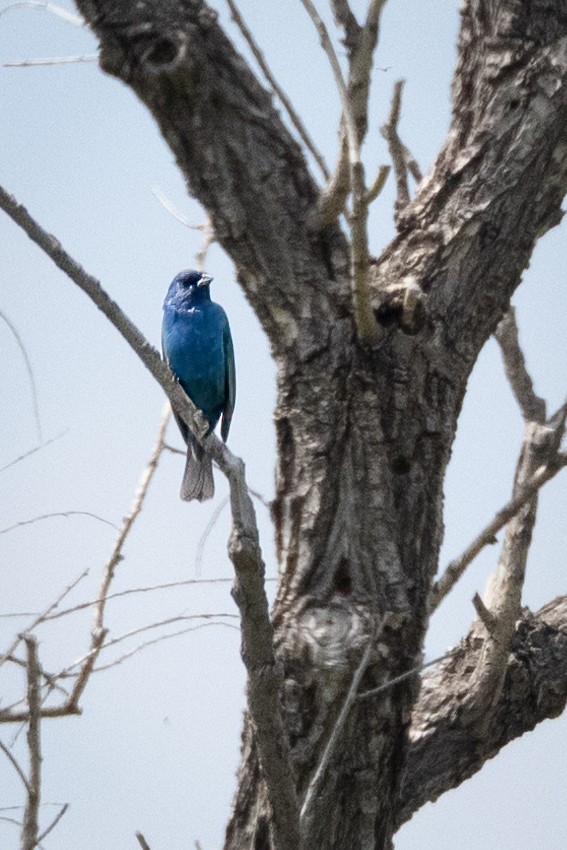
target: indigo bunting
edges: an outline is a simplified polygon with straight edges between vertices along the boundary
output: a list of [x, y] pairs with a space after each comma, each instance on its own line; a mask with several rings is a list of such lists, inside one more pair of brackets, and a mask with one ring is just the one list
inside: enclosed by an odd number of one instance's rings
[[[188, 270], [179, 273], [170, 284], [163, 306], [162, 347], [165, 360], [187, 394], [208, 420], [210, 427], [208, 433], [212, 432], [222, 414], [221, 435], [226, 443], [234, 407], [236, 390], [234, 352], [228, 319], [222, 307], [211, 300], [209, 288], [212, 278], [198, 271]], [[180, 494], [182, 499], [202, 501], [213, 497], [214, 485], [211, 461], [183, 421], [173, 412], [187, 447], [187, 460]]]

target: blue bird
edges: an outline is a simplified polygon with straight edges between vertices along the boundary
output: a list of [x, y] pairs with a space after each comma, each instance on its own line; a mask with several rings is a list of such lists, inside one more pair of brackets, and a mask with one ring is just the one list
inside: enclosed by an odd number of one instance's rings
[[[226, 443], [234, 408], [236, 389], [234, 351], [228, 319], [222, 307], [211, 300], [209, 286], [212, 280], [210, 276], [193, 270], [179, 272], [170, 285], [163, 305], [162, 348], [165, 360], [187, 394], [208, 420], [212, 433], [222, 414], [221, 435]], [[181, 488], [181, 498], [188, 501], [194, 499], [202, 501], [213, 497], [214, 485], [211, 461], [185, 424], [174, 411], [174, 415], [187, 446], [187, 460]]]

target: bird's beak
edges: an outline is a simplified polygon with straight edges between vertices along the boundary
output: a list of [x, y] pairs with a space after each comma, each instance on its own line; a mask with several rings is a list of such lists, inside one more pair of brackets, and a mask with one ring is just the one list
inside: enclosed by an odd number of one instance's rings
[[207, 286], [211, 283], [213, 279], [210, 275], [202, 274], [198, 283], [198, 287]]

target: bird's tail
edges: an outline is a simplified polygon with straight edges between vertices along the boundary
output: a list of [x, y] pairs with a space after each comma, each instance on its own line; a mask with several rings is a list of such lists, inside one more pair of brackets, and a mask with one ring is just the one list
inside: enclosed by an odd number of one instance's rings
[[212, 466], [212, 462], [210, 458], [196, 441], [190, 438], [188, 442], [186, 466], [180, 492], [181, 498], [186, 501], [195, 500], [202, 501], [210, 499], [214, 496], [214, 484]]

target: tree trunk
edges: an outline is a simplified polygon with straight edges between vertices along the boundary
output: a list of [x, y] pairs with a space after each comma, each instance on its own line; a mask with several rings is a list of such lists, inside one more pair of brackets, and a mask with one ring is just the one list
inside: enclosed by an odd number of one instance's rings
[[[239, 280], [269, 337], [278, 366], [277, 439], [277, 493], [273, 508], [281, 582], [273, 614], [277, 654], [286, 678], [283, 699], [299, 799], [304, 799], [363, 655], [371, 640], [374, 648], [359, 690], [368, 691], [419, 665], [428, 618], [428, 598], [442, 540], [443, 480], [469, 375], [481, 349], [507, 308], [538, 237], [561, 219], [560, 204], [567, 188], [567, 2], [467, 0], [463, 9], [452, 123], [446, 144], [414, 200], [399, 214], [399, 235], [372, 267], [373, 304], [383, 332], [377, 348], [358, 344], [351, 303], [348, 243], [337, 222], [318, 232], [316, 210], [319, 192], [302, 155], [266, 94], [219, 27], [213, 10], [198, 0], [150, 0], [137, 5], [120, 0], [80, 0], [76, 3], [101, 40], [101, 67], [128, 83], [153, 113], [194, 194], [209, 211], [218, 238], [237, 266]], [[354, 702], [309, 817], [305, 848], [386, 850], [396, 829], [419, 805], [464, 780], [506, 742], [546, 716], [527, 710], [510, 726], [503, 720], [516, 686], [512, 670], [483, 742], [441, 768], [432, 755], [475, 737], [474, 724], [460, 723], [451, 706], [466, 681], [467, 663], [475, 663], [479, 636], [471, 632], [459, 658], [440, 666], [420, 697], [416, 675], [373, 697]], [[271, 848], [269, 813], [251, 722], [246, 720], [237, 796], [227, 833], [226, 850]], [[410, 280], [421, 292], [423, 318], [409, 328], [390, 292]], [[565, 687], [549, 706], [549, 714], [564, 708]], [[548, 633], [550, 668], [554, 663], [553, 640]], [[420, 743], [410, 731], [412, 712]]]

